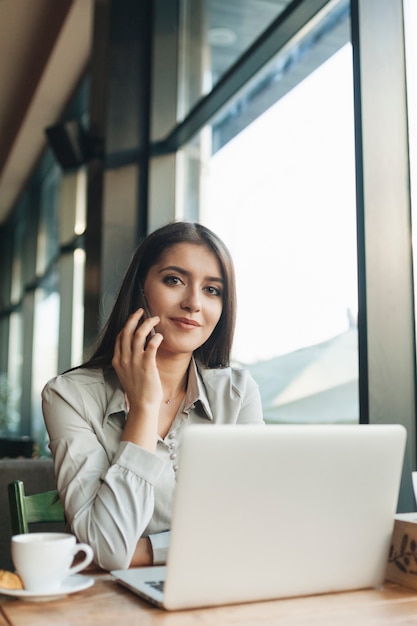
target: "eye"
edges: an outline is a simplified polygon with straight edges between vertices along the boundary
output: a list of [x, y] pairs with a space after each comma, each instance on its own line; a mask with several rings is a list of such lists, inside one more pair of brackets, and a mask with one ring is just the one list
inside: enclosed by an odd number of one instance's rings
[[212, 285], [205, 288], [206, 290], [209, 294], [210, 295], [218, 297], [221, 297], [223, 292], [221, 288], [214, 286], [213, 287]]
[[164, 284], [171, 285], [177, 285], [182, 283], [181, 279], [178, 276], [174, 275], [166, 275], [163, 280]]

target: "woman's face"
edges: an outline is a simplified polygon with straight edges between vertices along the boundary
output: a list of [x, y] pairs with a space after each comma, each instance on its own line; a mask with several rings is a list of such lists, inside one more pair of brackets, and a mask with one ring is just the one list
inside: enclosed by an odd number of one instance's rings
[[162, 334], [164, 338], [157, 354], [165, 352], [176, 353], [191, 353], [199, 347], [210, 337], [220, 318], [223, 306], [223, 279], [220, 264], [215, 254], [205, 245], [186, 243], [181, 243], [173, 246], [166, 251], [156, 265], [151, 267], [144, 282], [143, 289], [152, 315], [159, 315], [160, 322], [155, 329]]

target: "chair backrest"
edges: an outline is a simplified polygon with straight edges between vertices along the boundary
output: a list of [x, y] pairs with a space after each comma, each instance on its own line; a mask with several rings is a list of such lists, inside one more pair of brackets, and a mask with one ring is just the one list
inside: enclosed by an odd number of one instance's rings
[[16, 480], [8, 484], [8, 489], [9, 507], [13, 534], [29, 533], [29, 524], [43, 522], [65, 522], [64, 511], [56, 490], [30, 495], [25, 495], [24, 484], [21, 480]]

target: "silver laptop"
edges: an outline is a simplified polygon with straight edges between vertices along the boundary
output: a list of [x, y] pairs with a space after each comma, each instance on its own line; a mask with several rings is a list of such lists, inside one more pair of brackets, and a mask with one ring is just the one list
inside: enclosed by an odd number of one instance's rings
[[187, 428], [184, 435], [172, 522], [170, 547], [166, 566], [113, 571], [113, 576], [122, 584], [154, 604], [170, 610], [254, 601], [378, 586], [383, 582], [397, 504], [406, 437], [406, 430], [400, 425], [318, 425], [217, 426], [195, 425]]

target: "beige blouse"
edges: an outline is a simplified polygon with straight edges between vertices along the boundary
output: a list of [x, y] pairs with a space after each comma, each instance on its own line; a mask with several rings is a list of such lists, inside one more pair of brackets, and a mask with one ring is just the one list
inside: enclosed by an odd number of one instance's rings
[[263, 423], [261, 402], [258, 387], [247, 370], [234, 368], [206, 369], [192, 359], [186, 394], [167, 436], [158, 440], [156, 453], [152, 453], [132, 443], [120, 441], [127, 411], [124, 393], [113, 370], [91, 369], [77, 369], [59, 376], [48, 382], [42, 392], [43, 413], [50, 440], [49, 446], [53, 456], [59, 494], [71, 529], [79, 541], [92, 546], [97, 564], [106, 569], [123, 569], [129, 566], [138, 540], [142, 536], [149, 536], [153, 547], [155, 564], [165, 561], [168, 544], [171, 513], [176, 480], [176, 471], [181, 459], [181, 446], [183, 430], [187, 425], [197, 423], [208, 424]]

